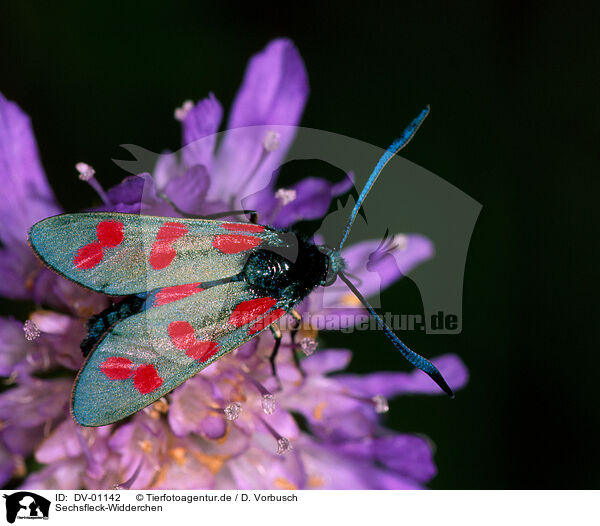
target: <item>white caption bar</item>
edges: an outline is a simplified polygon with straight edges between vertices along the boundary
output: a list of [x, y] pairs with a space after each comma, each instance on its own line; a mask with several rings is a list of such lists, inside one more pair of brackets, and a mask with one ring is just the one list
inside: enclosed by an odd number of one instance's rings
[[599, 491], [297, 491], [136, 491], [9, 491], [4, 492], [6, 513], [0, 524], [7, 522], [16, 526], [35, 526], [40, 519], [39, 526], [64, 525], [107, 525], [113, 526], [140, 523], [146, 526], [170, 524], [191, 524], [264, 525], [274, 523], [286, 526], [301, 524], [307, 526], [320, 525], [345, 526], [357, 524], [362, 526], [407, 525], [465, 526], [474, 525], [498, 526], [531, 525], [597, 524]]

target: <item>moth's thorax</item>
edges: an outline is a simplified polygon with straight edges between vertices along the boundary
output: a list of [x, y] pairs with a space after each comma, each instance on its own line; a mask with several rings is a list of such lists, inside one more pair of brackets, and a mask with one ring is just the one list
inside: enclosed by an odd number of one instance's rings
[[260, 289], [273, 297], [284, 299], [289, 304], [290, 308], [305, 297], [316, 287], [324, 283], [330, 264], [330, 257], [322, 252], [317, 246], [310, 242], [294, 236], [294, 242], [282, 249], [258, 249], [250, 255], [241, 274], [242, 278], [252, 286]]

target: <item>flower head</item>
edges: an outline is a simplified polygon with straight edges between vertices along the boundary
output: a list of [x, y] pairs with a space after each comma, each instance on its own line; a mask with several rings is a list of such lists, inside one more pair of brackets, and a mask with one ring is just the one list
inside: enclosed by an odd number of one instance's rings
[[[273, 376], [269, 360], [274, 341], [267, 331], [224, 357], [162, 399], [124, 421], [99, 428], [81, 428], [67, 414], [72, 379], [84, 360], [78, 347], [85, 334], [85, 319], [110, 305], [107, 298], [72, 284], [43, 268], [26, 245], [26, 230], [37, 220], [60, 212], [40, 165], [28, 118], [15, 104], [0, 97], [0, 179], [11, 196], [0, 214], [0, 294], [9, 298], [34, 300], [39, 307], [25, 323], [9, 318], [0, 318], [0, 375], [7, 378], [8, 388], [0, 394], [0, 483], [14, 478], [25, 488], [282, 488], [419, 488], [436, 473], [428, 440], [382, 428], [381, 414], [389, 409], [386, 399], [406, 393], [438, 394], [437, 388], [421, 373], [375, 373], [365, 376], [335, 373], [344, 370], [352, 357], [350, 350], [330, 349], [316, 351], [315, 327], [303, 326], [296, 340], [286, 330], [277, 360], [277, 378]], [[174, 113], [183, 130], [183, 155], [163, 154], [151, 172], [129, 177], [104, 192], [91, 165], [78, 163], [80, 178], [95, 186], [101, 198], [101, 210], [171, 216], [184, 212], [207, 215], [241, 206], [254, 209], [276, 227], [287, 227], [299, 220], [322, 218], [334, 198], [349, 190], [352, 177], [335, 183], [313, 176], [281, 189], [272, 175], [282, 163], [291, 144], [308, 95], [307, 73], [298, 51], [289, 40], [279, 38], [251, 59], [218, 148], [215, 138], [223, 117], [223, 108], [213, 93], [196, 104], [187, 102]], [[364, 242], [344, 249], [343, 256], [367, 295], [389, 285], [434, 253], [429, 240], [411, 233], [382, 248], [379, 242]], [[335, 284], [319, 301], [311, 295], [299, 308], [306, 315], [343, 311], [350, 306], [346, 289]], [[466, 382], [467, 372], [458, 358], [446, 355], [435, 362], [455, 390]], [[43, 468], [27, 474], [24, 460], [33, 454]], [[302, 350], [307, 357], [295, 363]]]

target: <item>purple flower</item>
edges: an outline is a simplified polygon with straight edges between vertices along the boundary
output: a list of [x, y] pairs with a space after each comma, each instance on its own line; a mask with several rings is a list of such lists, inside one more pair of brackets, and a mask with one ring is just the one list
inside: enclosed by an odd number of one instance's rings
[[[286, 330], [277, 363], [279, 383], [272, 375], [268, 358], [274, 345], [270, 334], [263, 334], [224, 357], [162, 399], [119, 424], [96, 428], [80, 428], [68, 415], [68, 399], [74, 373], [83, 361], [78, 345], [85, 334], [84, 319], [108, 306], [107, 298], [81, 288], [45, 270], [26, 246], [26, 230], [38, 219], [61, 212], [42, 172], [29, 120], [18, 107], [0, 96], [0, 181], [11, 196], [0, 214], [0, 294], [10, 298], [31, 299], [52, 310], [35, 310], [25, 324], [11, 318], [0, 318], [0, 375], [8, 378], [9, 388], [0, 395], [0, 482], [18, 478], [23, 488], [216, 488], [303, 488], [394, 489], [423, 487], [437, 473], [428, 440], [384, 428], [379, 414], [388, 410], [387, 398], [414, 393], [438, 394], [438, 389], [420, 370], [411, 373], [335, 374], [346, 368], [353, 354], [348, 350], [322, 350], [301, 360], [301, 372], [294, 363], [291, 334]], [[288, 39], [275, 40], [251, 60], [229, 116], [226, 130], [217, 147], [216, 137], [224, 109], [213, 94], [196, 104], [186, 102], [175, 114], [182, 123], [184, 147], [180, 156], [164, 153], [150, 172], [128, 177], [105, 192], [89, 166], [78, 164], [79, 175], [98, 191], [104, 210], [174, 216], [180, 211], [205, 215], [241, 207], [256, 209], [268, 224], [285, 228], [302, 219], [319, 219], [326, 213], [333, 199], [349, 190], [353, 177], [334, 183], [310, 176], [288, 188], [277, 188], [274, 173], [282, 163], [293, 140], [308, 94], [307, 74], [298, 51]], [[430, 241], [417, 234], [396, 235], [390, 242], [368, 241], [347, 247], [342, 254], [365, 295], [373, 295], [434, 255]], [[340, 314], [357, 311], [354, 298], [339, 283], [306, 299], [300, 310], [309, 318], [326, 312], [338, 320], [336, 326], [352, 326], [353, 316], [341, 322]], [[460, 389], [467, 381], [467, 370], [457, 357], [449, 355], [435, 361], [453, 389]], [[317, 330], [308, 323], [300, 329], [298, 339], [308, 354], [314, 350]], [[43, 468], [26, 474], [25, 459], [33, 455]], [[63, 373], [54, 379], [38, 378], [48, 370]], [[129, 147], [135, 155], [143, 149]]]

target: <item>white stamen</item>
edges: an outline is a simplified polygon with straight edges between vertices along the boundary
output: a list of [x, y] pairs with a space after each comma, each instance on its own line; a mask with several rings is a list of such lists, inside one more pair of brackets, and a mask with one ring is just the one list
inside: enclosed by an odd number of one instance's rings
[[75, 167], [79, 174], [79, 179], [83, 181], [89, 181], [95, 174], [94, 168], [86, 163], [82, 162], [78, 162]]
[[24, 336], [28, 341], [32, 341], [36, 339], [40, 336], [40, 331], [36, 324], [31, 320], [26, 320], [23, 326]]
[[318, 342], [308, 337], [304, 337], [300, 342], [300, 345], [301, 349], [306, 356], [310, 356], [314, 353], [318, 346]]
[[233, 402], [225, 407], [223, 411], [226, 420], [230, 421], [234, 421], [239, 417], [242, 410], [242, 406], [241, 406], [240, 402]]
[[178, 121], [183, 122], [187, 116], [190, 111], [194, 108], [194, 103], [190, 100], [186, 100], [181, 107], [175, 109], [174, 114], [174, 118]]
[[84, 162], [80, 162], [75, 165], [76, 169], [79, 173], [79, 179], [83, 181], [88, 183], [98, 194], [102, 200], [104, 204], [109, 205], [111, 204], [110, 200], [101, 185], [94, 176], [96, 172], [93, 167]]
[[279, 437], [277, 440], [277, 454], [281, 455], [292, 450], [293, 448], [290, 442], [287, 438], [283, 437]]
[[266, 151], [270, 153], [275, 151], [279, 148], [280, 144], [280, 134], [274, 130], [270, 130], [266, 132], [266, 133], [263, 139], [263, 146]]
[[276, 402], [275, 398], [273, 394], [267, 393], [269, 394], [263, 394], [261, 400], [261, 405], [264, 413], [268, 415], [273, 414], [275, 410], [276, 406]]
[[383, 395], [379, 394], [372, 398], [373, 405], [374, 403], [375, 412], [379, 414], [386, 413], [389, 411], [389, 405], [387, 399]]
[[296, 190], [290, 189], [286, 189], [282, 188], [277, 190], [275, 196], [280, 203], [281, 206], [285, 206], [292, 202], [296, 199]]
[[401, 251], [405, 251], [407, 248], [408, 242], [408, 238], [409, 237], [404, 234], [397, 234], [393, 237], [392, 242], [392, 246], [396, 249]]

